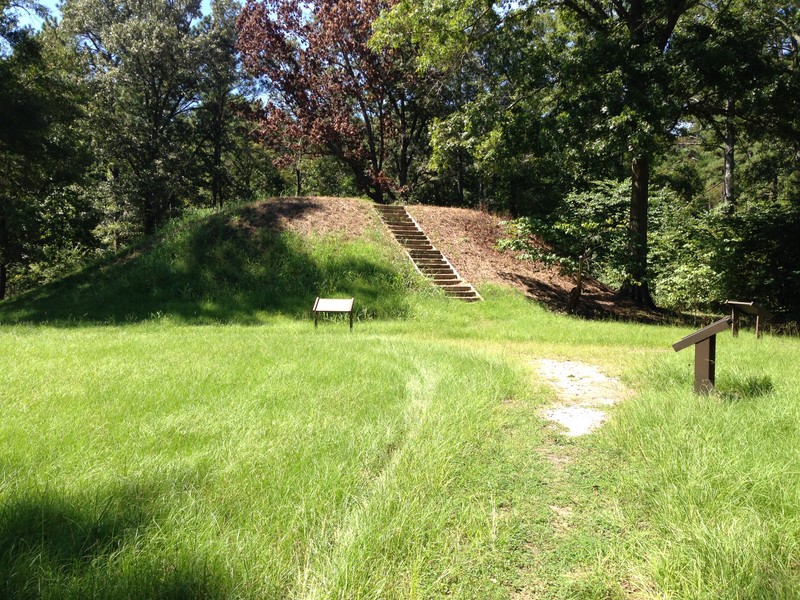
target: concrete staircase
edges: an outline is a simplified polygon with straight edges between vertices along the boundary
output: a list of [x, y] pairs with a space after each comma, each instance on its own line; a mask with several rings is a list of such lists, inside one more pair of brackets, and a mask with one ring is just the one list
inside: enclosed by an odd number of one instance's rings
[[434, 284], [442, 288], [447, 296], [469, 302], [483, 300], [479, 294], [471, 284], [462, 279], [458, 273], [441, 251], [435, 248], [420, 227], [403, 206], [384, 206], [380, 205], [376, 207], [382, 220], [405, 250], [418, 272], [432, 280]]

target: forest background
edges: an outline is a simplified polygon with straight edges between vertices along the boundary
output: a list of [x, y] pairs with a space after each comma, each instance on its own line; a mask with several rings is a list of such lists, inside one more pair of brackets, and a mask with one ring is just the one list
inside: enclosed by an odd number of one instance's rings
[[[414, 202], [479, 208], [509, 216], [508, 235], [499, 244], [527, 259], [553, 262], [571, 271], [583, 255], [589, 272], [639, 304], [694, 311], [718, 310], [726, 298], [759, 301], [785, 321], [800, 320], [800, 5], [770, 0], [558, 0], [530, 2], [326, 0], [318, 2], [216, 0], [203, 7], [197, 0], [65, 0], [54, 15], [31, 0], [0, 0], [0, 299], [18, 295], [130, 245], [186, 210], [281, 195], [365, 195], [378, 202]], [[43, 26], [27, 25], [36, 14]]]

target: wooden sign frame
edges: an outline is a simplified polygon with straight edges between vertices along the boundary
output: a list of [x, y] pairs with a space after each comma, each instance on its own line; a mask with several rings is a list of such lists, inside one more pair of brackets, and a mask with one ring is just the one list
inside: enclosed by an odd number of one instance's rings
[[756, 337], [759, 338], [762, 336], [762, 330], [763, 322], [771, 318], [772, 314], [762, 307], [753, 302], [732, 301], [728, 300], [725, 304], [730, 307], [732, 312], [731, 317], [732, 321], [731, 326], [732, 335], [737, 338], [739, 330], [739, 319], [742, 314], [747, 314], [755, 317]]

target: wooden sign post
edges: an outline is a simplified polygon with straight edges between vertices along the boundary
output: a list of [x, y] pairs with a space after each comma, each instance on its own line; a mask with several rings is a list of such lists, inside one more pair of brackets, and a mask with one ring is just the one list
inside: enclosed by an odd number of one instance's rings
[[762, 326], [764, 321], [772, 317], [771, 313], [753, 302], [732, 301], [728, 300], [725, 304], [731, 307], [732, 312], [731, 317], [732, 321], [731, 325], [732, 335], [737, 338], [739, 329], [739, 321], [741, 314], [747, 314], [755, 317], [756, 333], [756, 337], [760, 338], [762, 334]]
[[694, 389], [696, 393], [708, 393], [714, 389], [715, 377], [716, 345], [716, 334], [727, 329], [732, 321], [732, 317], [725, 317], [687, 336], [673, 344], [673, 349], [678, 352], [692, 345], [695, 345], [695, 378]]
[[315, 329], [318, 324], [318, 314], [322, 312], [331, 313], [349, 313], [350, 332], [353, 328], [353, 306], [354, 298], [344, 299], [330, 299], [317, 297], [313, 309]]

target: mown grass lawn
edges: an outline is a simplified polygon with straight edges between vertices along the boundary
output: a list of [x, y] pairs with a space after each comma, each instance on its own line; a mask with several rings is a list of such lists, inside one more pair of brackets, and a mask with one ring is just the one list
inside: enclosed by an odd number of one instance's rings
[[[486, 301], [469, 305], [443, 299], [421, 280], [378, 226], [353, 239], [269, 230], [247, 221], [248, 208], [201, 212], [171, 223], [157, 239], [0, 307], [0, 598], [514, 598], [800, 598], [800, 342], [795, 338], [718, 336], [717, 394], [699, 398], [692, 393], [692, 351], [675, 354], [669, 346], [690, 330], [612, 322], [590, 322], [549, 313], [508, 289], [482, 288]], [[538, 358], [586, 361], [625, 381], [634, 395], [615, 407], [603, 429], [582, 438], [567, 438], [540, 415], [556, 398], [534, 368]], [[316, 331], [308, 315], [315, 295], [356, 296], [358, 321], [352, 334], [343, 321], [324, 321]]]
[[[674, 354], [668, 345], [689, 330], [605, 322], [587, 322], [547, 313], [514, 293], [487, 288], [485, 303], [464, 305], [423, 297], [407, 320], [358, 322], [352, 335], [343, 322], [325, 322], [316, 332], [310, 322], [276, 318], [257, 326], [176, 324], [167, 317], [125, 326], [4, 326], [0, 329], [2, 477], [0, 491], [0, 596], [27, 598], [168, 598], [191, 597], [270, 598], [610, 598], [789, 597], [800, 593], [798, 510], [800, 506], [800, 380], [796, 339], [719, 337], [718, 395], [702, 399], [691, 394], [691, 352]], [[616, 407], [603, 430], [580, 439], [566, 438], [540, 418], [540, 409], [555, 398], [528, 363], [540, 357], [585, 360], [621, 377], [637, 394]]]

